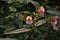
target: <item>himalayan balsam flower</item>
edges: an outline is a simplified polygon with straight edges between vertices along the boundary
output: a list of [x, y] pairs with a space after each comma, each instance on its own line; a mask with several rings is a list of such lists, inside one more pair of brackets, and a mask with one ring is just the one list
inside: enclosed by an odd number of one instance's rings
[[32, 24], [32, 17], [31, 16], [27, 16], [26, 19], [26, 24], [30, 24], [28, 25]]
[[52, 19], [54, 21], [58, 19], [58, 16], [53, 16]]
[[44, 17], [45, 8], [42, 6], [38, 8], [37, 11], [40, 15], [42, 17]]
[[58, 16], [54, 16], [53, 15], [52, 20], [53, 21], [49, 22], [52, 27], [54, 30], [58, 30], [58, 28], [56, 27]]

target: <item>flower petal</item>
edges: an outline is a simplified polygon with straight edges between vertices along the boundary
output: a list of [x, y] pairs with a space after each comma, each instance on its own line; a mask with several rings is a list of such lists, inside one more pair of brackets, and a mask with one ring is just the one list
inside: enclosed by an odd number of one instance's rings
[[59, 30], [54, 24], [53, 29], [57, 31]]

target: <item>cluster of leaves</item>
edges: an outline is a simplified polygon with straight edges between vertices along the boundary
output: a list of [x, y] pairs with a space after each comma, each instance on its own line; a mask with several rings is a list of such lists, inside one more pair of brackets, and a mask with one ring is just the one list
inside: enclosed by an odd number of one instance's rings
[[[10, 38], [17, 38], [18, 40], [60, 40], [59, 38], [60, 38], [60, 37], [57, 36], [60, 35], [60, 34], [55, 31], [49, 26], [47, 22], [44, 24], [35, 28], [34, 29], [33, 31], [25, 32], [25, 33], [20, 33], [18, 34], [18, 33], [17, 34], [4, 34], [4, 32], [6, 32], [6, 31], [16, 30], [16, 29], [19, 29], [25, 27], [25, 26], [29, 28], [28, 24], [27, 26], [25, 25], [25, 22], [23, 21], [23, 19], [26, 19], [24, 18], [26, 15], [30, 15], [33, 16], [34, 18], [33, 13], [35, 12], [35, 10], [37, 7], [41, 6], [41, 5], [45, 7], [47, 11], [46, 11], [46, 15], [45, 16], [48, 17], [48, 15], [53, 14], [53, 15], [58, 15], [59, 16], [60, 14], [59, 14], [59, 11], [57, 13], [56, 10], [54, 10], [54, 9], [47, 5], [47, 3], [44, 2], [41, 2], [41, 1], [33, 1], [33, 0], [3, 0], [3, 1], [0, 1], [0, 37], [2, 37], [3, 38], [4, 37], [5, 38], [5, 37], [10, 37]], [[21, 16], [23, 15], [24, 17]], [[50, 13], [50, 14], [47, 14]], [[47, 13], [47, 12], [49, 12]], [[22, 18], [22, 19], [21, 19]], [[20, 19], [21, 19], [21, 20]]]

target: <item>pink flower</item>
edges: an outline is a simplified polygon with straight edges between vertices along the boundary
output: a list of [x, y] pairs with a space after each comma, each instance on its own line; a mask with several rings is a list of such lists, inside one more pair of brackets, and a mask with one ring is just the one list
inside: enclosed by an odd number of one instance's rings
[[53, 26], [54, 24], [54, 22], [52, 21], [48, 23], [50, 24], [49, 25]]
[[53, 29], [57, 31], [59, 29], [56, 27], [57, 21], [53, 22], [52, 20], [51, 22], [48, 23], [52, 26]]
[[40, 7], [39, 7], [37, 11], [40, 15], [42, 17], [44, 17], [45, 8], [42, 6]]
[[30, 24], [28, 25], [32, 24], [32, 17], [31, 16], [27, 16], [26, 19], [26, 24]]
[[42, 6], [40, 7], [39, 7], [37, 11], [38, 13], [42, 13], [43, 12], [44, 13], [45, 12], [45, 8]]
[[52, 19], [54, 21], [58, 19], [58, 16], [53, 16]]
[[58, 30], [58, 28], [56, 27], [58, 16], [53, 16], [52, 19], [53, 20], [48, 23], [52, 26], [52, 27], [54, 30]]
[[55, 24], [53, 27], [54, 30], [58, 31], [59, 30], [56, 26]]

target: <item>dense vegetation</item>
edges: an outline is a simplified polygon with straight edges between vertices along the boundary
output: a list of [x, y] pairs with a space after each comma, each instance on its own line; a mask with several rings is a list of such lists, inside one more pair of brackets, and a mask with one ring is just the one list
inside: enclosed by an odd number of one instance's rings
[[[60, 29], [59, 31], [60, 27], [60, 20], [59, 22], [60, 18], [60, 0], [54, 1], [56, 0], [0, 0], [0, 38], [8, 38], [6, 37], [11, 38], [16, 38], [18, 40], [60, 40]], [[54, 23], [52, 24], [55, 26], [56, 26], [57, 26], [55, 30], [50, 24], [49, 26], [49, 22], [52, 20], [56, 21], [55, 20], [57, 21], [57, 24], [55, 25], [56, 24]], [[38, 14], [40, 13], [40, 9], [38, 8], [42, 7], [42, 9], [41, 13], [44, 13], [42, 14]], [[56, 18], [53, 16], [58, 16], [58, 18], [57, 19], [53, 19]], [[31, 19], [28, 19], [28, 21], [25, 19], [28, 17]], [[17, 29], [22, 29], [20, 28], [27, 28], [25, 29], [19, 30]], [[24, 32], [19, 32], [21, 31], [24, 30], [22, 31]], [[27, 31], [23, 31], [25, 30], [27, 30]], [[28, 22], [29, 21], [31, 22]], [[15, 31], [16, 30], [18, 31]]]

